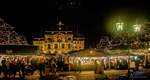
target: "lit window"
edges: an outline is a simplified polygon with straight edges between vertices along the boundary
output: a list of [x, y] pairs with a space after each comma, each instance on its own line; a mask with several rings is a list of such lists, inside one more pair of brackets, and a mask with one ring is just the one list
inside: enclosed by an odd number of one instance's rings
[[62, 44], [62, 48], [66, 47], [64, 46], [66, 45]]
[[58, 45], [56, 43], [55, 46], [56, 50], [58, 47]]

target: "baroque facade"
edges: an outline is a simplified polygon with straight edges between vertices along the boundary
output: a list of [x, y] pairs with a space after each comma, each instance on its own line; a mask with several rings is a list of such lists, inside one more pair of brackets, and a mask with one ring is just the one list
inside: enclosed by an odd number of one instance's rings
[[83, 50], [84, 48], [84, 40], [85, 40], [84, 36], [82, 36], [78, 34], [74, 34], [73, 31], [69, 30], [65, 30], [64, 27], [65, 27], [63, 23], [60, 20], [57, 25], [56, 23], [55, 30], [49, 30], [44, 32], [44, 36], [36, 38], [33, 39], [33, 45], [38, 46], [39, 46], [40, 53], [49, 54], [58, 54], [67, 53], [72, 51], [76, 51]]

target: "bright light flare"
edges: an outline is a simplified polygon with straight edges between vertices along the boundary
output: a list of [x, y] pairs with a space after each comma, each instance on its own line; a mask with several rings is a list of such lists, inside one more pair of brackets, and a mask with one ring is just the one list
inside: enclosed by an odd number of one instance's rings
[[140, 32], [141, 30], [141, 25], [139, 24], [133, 25], [134, 27], [134, 31], [136, 32]]
[[118, 22], [120, 23], [116, 23], [116, 27], [117, 31], [122, 31], [123, 29], [123, 27], [124, 23], [122, 22]]

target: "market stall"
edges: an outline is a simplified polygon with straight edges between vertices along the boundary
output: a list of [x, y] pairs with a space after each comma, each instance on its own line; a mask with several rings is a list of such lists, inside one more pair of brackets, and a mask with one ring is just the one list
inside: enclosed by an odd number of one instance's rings
[[109, 57], [105, 56], [107, 55], [101, 52], [98, 52], [94, 49], [86, 49], [88, 50], [84, 50], [79, 52], [73, 53], [69, 55], [69, 64], [71, 65], [71, 69], [73, 70], [77, 70], [75, 69], [80, 67], [81, 70], [94, 70], [95, 66], [97, 65], [101, 65], [102, 63], [106, 66], [107, 66], [108, 58]]
[[75, 70], [76, 68], [80, 66], [80, 69], [83, 70], [94, 70], [97, 65], [103, 65], [104, 69], [127, 69], [129, 64], [129, 60], [134, 61], [136, 61], [140, 59], [139, 56], [135, 56], [134, 54], [128, 53], [120, 50], [118, 53], [118, 51], [114, 51], [117, 53], [112, 52], [108, 53], [101, 52], [96, 50], [97, 49], [86, 49], [88, 50], [84, 50], [79, 52], [73, 53], [69, 55], [69, 64], [71, 65], [71, 69]]

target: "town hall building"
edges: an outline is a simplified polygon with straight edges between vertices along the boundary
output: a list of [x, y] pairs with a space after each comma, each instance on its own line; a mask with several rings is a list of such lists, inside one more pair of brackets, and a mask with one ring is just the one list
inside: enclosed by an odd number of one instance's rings
[[54, 28], [50, 30], [44, 32], [44, 35], [41, 37], [37, 37], [33, 39], [33, 45], [38, 46], [39, 48], [40, 53], [49, 54], [62, 54], [67, 53], [72, 51], [76, 51], [83, 50], [85, 46], [84, 47], [85, 41], [85, 40], [84, 36], [78, 34], [74, 34], [72, 30], [65, 29], [66, 25], [65, 27], [64, 25], [60, 20], [57, 25], [56, 23], [56, 26], [53, 26]]

